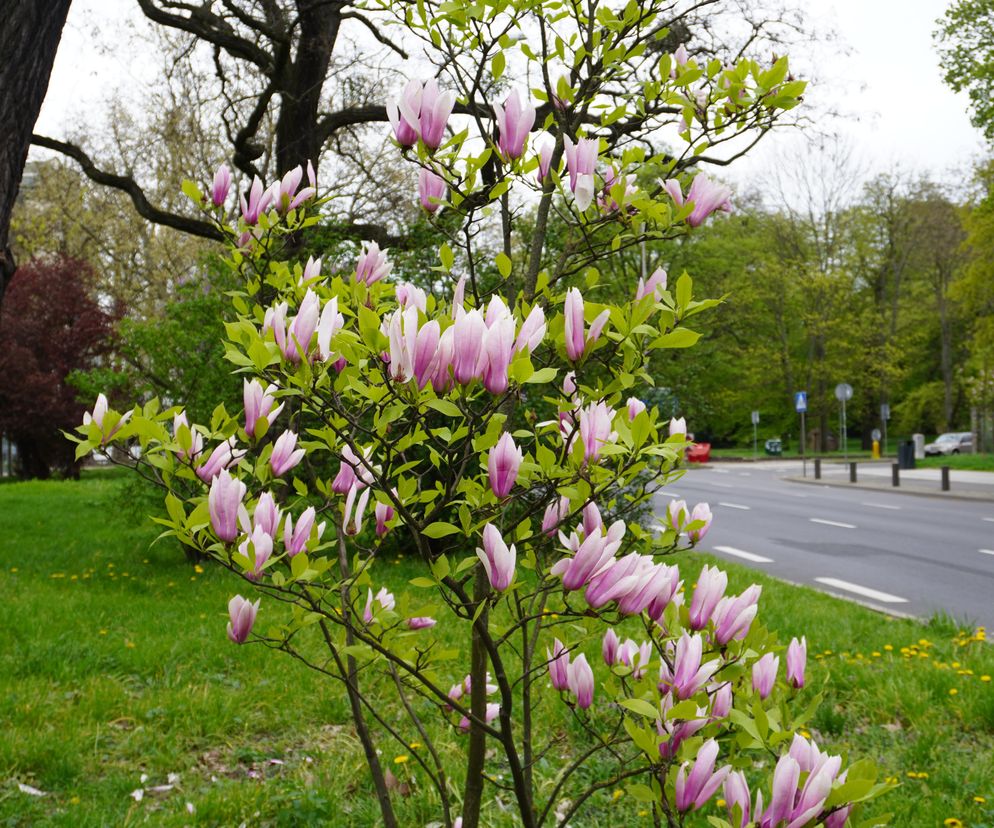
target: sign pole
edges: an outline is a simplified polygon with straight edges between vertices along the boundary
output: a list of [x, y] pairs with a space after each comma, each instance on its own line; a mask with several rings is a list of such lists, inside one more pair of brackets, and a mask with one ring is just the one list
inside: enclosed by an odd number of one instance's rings
[[846, 402], [843, 397], [842, 404], [842, 437], [844, 452], [844, 461], [848, 463], [848, 451], [846, 413]]
[[806, 477], [806, 435], [805, 416], [805, 412], [803, 409], [800, 414], [801, 420], [801, 451], [803, 472], [803, 476]]

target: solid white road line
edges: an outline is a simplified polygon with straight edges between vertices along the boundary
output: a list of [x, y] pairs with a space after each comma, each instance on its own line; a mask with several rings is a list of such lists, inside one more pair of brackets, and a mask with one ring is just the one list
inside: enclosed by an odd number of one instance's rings
[[677, 499], [681, 497], [681, 495], [677, 493], [669, 491], [665, 491], [661, 493], [672, 498]]
[[982, 520], [988, 522], [994, 522], [994, 518], [988, 517], [983, 517]]
[[718, 505], [728, 508], [742, 510], [751, 510], [751, 507], [744, 505], [726, 502], [719, 502]]
[[810, 522], [843, 528], [856, 529], [857, 527], [852, 524], [817, 518], [809, 518]]
[[772, 559], [729, 546], [715, 546], [714, 549], [719, 552], [734, 556], [754, 563], [773, 563]]
[[715, 487], [730, 489], [736, 488], [731, 484], [721, 483], [714, 480], [710, 485]]
[[741, 472], [740, 471], [739, 476], [751, 476], [751, 473], [747, 472]]
[[994, 556], [994, 550], [988, 549], [978, 549], [979, 553], [990, 555]]
[[713, 472], [719, 474], [730, 474], [729, 470], [725, 469], [721, 469], [716, 468], [712, 469]]
[[862, 505], [877, 508], [891, 510], [899, 510], [902, 508], [901, 506], [868, 502], [863, 502]]
[[830, 577], [817, 577], [813, 580], [826, 586], [844, 590], [884, 603], [908, 603], [907, 599], [839, 579]]

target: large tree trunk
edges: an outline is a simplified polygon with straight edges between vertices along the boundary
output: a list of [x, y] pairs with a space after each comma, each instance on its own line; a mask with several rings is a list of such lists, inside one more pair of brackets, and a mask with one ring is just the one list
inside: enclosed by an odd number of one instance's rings
[[16, 267], [8, 238], [11, 215], [18, 191], [31, 139], [32, 131], [46, 93], [52, 68], [71, 0], [5, 0], [0, 25], [0, 156], [0, 302]]

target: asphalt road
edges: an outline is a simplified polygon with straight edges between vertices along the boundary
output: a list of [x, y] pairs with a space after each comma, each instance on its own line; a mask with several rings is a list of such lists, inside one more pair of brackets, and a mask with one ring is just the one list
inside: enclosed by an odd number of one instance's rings
[[884, 610], [925, 618], [940, 610], [957, 618], [994, 629], [994, 502], [962, 501], [880, 491], [838, 488], [785, 481], [782, 477], [801, 473], [799, 463], [785, 461], [759, 464], [727, 463], [692, 469], [656, 496], [662, 509], [673, 495], [687, 501], [689, 507], [700, 501], [708, 502], [716, 518], [700, 548], [722, 558]]

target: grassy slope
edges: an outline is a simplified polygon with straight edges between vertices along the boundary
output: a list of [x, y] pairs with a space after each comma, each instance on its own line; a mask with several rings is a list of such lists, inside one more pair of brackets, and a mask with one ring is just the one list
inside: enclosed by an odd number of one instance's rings
[[[254, 647], [235, 648], [224, 638], [225, 603], [238, 585], [222, 572], [196, 572], [170, 544], [147, 548], [155, 530], [131, 524], [114, 476], [77, 483], [28, 483], [0, 487], [0, 628], [4, 631], [0, 673], [0, 823], [7, 825], [202, 824], [375, 825], [375, 810], [341, 692], [282, 655]], [[784, 639], [806, 633], [813, 658], [810, 681], [815, 687], [832, 678], [811, 730], [818, 739], [857, 755], [872, 755], [903, 784], [876, 809], [895, 812], [895, 826], [935, 826], [952, 816], [976, 827], [992, 822], [974, 796], [994, 801], [994, 686], [980, 678], [994, 673], [994, 655], [978, 640], [958, 645], [955, 624], [887, 620], [869, 610], [764, 578], [763, 620]], [[580, 825], [649, 823], [635, 802], [603, 793]], [[423, 825], [433, 817], [432, 804], [414, 796], [399, 803], [402, 824]], [[170, 772], [181, 775], [175, 789], [137, 802], [128, 795], [137, 788], [167, 783]], [[412, 763], [394, 764], [396, 749], [384, 744], [384, 757], [402, 779], [418, 782]], [[415, 573], [404, 563], [386, 569], [397, 588]], [[735, 589], [757, 578], [753, 572], [727, 565]], [[456, 767], [462, 762], [458, 738], [449, 740], [446, 757]], [[17, 781], [50, 793], [41, 799], [20, 792]], [[565, 733], [571, 730], [557, 701], [548, 702]], [[701, 562], [696, 557], [685, 565], [689, 577]], [[510, 824], [491, 810], [493, 824]]]

